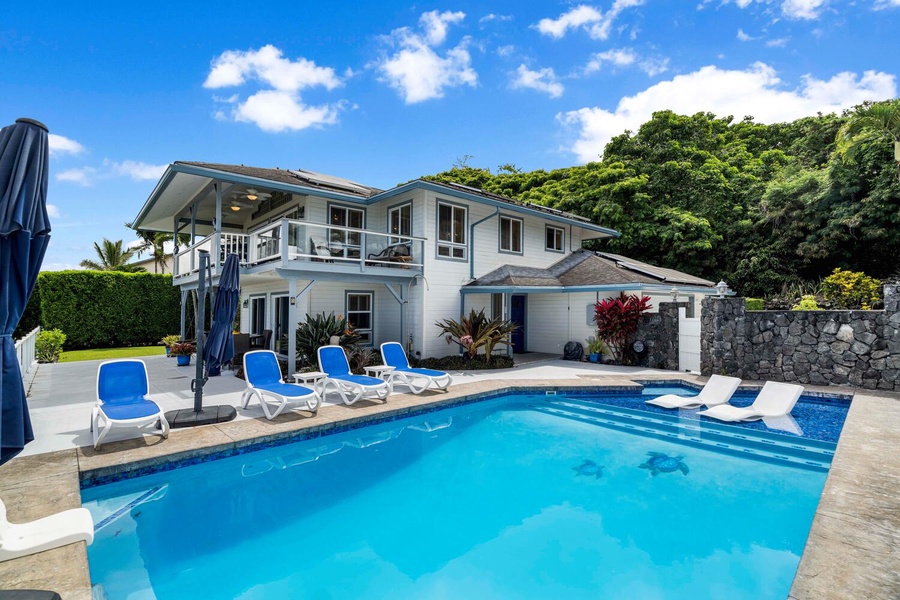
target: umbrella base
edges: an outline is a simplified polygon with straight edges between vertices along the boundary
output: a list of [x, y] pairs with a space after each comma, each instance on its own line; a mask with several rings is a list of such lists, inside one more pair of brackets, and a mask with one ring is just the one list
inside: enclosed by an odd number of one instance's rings
[[236, 411], [234, 407], [226, 405], [218, 405], [214, 406], [205, 406], [199, 412], [195, 412], [193, 408], [170, 411], [165, 413], [165, 417], [171, 428], [185, 428], [227, 422], [233, 420], [236, 416]]

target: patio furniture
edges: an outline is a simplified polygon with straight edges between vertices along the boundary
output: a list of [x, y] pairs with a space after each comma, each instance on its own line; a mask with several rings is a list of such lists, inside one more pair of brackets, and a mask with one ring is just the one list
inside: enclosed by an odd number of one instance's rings
[[730, 399], [741, 383], [741, 379], [732, 377], [717, 375], [712, 375], [702, 389], [696, 396], [686, 397], [673, 394], [666, 394], [646, 401], [645, 403], [669, 409], [694, 409], [703, 406], [710, 407], [728, 403]]
[[157, 428], [154, 432], [165, 439], [169, 433], [169, 425], [158, 405], [147, 397], [149, 393], [149, 379], [144, 361], [137, 359], [120, 359], [103, 362], [99, 365], [97, 376], [97, 403], [93, 409], [91, 424], [94, 448], [99, 450], [104, 439], [113, 427], [124, 427], [140, 429], [150, 425]]
[[327, 375], [325, 373], [318, 371], [311, 372], [295, 373], [292, 376], [296, 384], [312, 385], [313, 389], [319, 392], [321, 387], [322, 382]]
[[273, 332], [272, 330], [266, 329], [260, 334], [250, 334], [250, 347], [256, 349], [269, 349]]
[[234, 355], [231, 364], [233, 369], [235, 365], [243, 365], [243, 355], [251, 350], [250, 334], [241, 333], [239, 334], [233, 334], [233, 339]]
[[728, 422], [750, 421], [788, 416], [804, 390], [803, 386], [792, 384], [767, 381], [750, 407], [743, 408], [726, 405], [714, 406], [697, 414]]
[[0, 500], [0, 562], [13, 559], [48, 550], [69, 544], [84, 541], [88, 546], [92, 543], [94, 535], [94, 524], [90, 512], [85, 508], [71, 509], [26, 523], [18, 524], [11, 523], [7, 520], [5, 504]]
[[410, 367], [406, 354], [401, 344], [397, 342], [386, 342], [381, 345], [381, 352], [384, 364], [393, 368], [392, 379], [397, 380], [406, 385], [415, 395], [424, 391], [432, 385], [437, 389], [446, 391], [452, 383], [452, 377], [446, 372], [435, 370]]
[[[316, 413], [321, 403], [319, 392], [301, 385], [284, 382], [275, 352], [268, 350], [256, 350], [248, 352], [244, 355], [244, 374], [247, 386], [241, 398], [241, 407], [246, 409], [249, 404], [251, 398], [255, 396], [259, 401], [267, 419], [271, 420], [278, 416], [290, 403], [300, 403], [311, 412]], [[266, 395], [277, 401], [278, 405], [274, 412], [266, 401]]]
[[346, 405], [350, 405], [363, 398], [376, 398], [386, 402], [388, 396], [391, 392], [391, 383], [369, 376], [351, 374], [349, 364], [343, 348], [337, 345], [320, 346], [317, 351], [320, 370], [328, 375], [322, 383], [323, 397], [330, 387], [336, 391]]
[[367, 264], [381, 264], [384, 266], [392, 266], [396, 265], [404, 268], [408, 268], [407, 263], [411, 262], [412, 258], [409, 243], [396, 243], [389, 245], [379, 253], [370, 253], [367, 257]]
[[310, 253], [316, 257], [312, 260], [328, 262], [333, 262], [331, 250], [327, 242], [323, 238], [317, 237], [310, 237]]

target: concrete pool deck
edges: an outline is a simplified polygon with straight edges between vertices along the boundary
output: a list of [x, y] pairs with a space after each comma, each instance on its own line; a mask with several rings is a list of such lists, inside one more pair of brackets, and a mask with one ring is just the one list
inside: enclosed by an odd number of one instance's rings
[[[698, 377], [671, 372], [621, 369], [612, 372], [589, 364], [586, 372], [569, 363], [554, 362], [457, 378], [449, 393], [427, 392], [419, 396], [394, 393], [387, 404], [362, 402], [353, 406], [325, 405], [314, 418], [305, 413], [288, 413], [268, 422], [257, 405], [252, 405], [233, 422], [194, 429], [174, 430], [167, 441], [153, 436], [111, 442], [95, 452], [86, 436], [94, 382], [75, 384], [73, 371], [56, 381], [42, 382], [38, 373], [33, 390], [36, 435], [55, 422], [54, 444], [69, 441], [63, 448], [18, 457], [0, 468], [0, 493], [12, 522], [24, 522], [80, 505], [80, 481], [215, 452], [221, 452], [313, 432], [325, 433], [337, 427], [392, 416], [400, 416], [423, 407], [452, 404], [465, 397], [523, 386], [542, 388], [636, 386], [632, 379], [680, 379], [699, 382]], [[793, 600], [832, 598], [900, 598], [900, 479], [896, 449], [900, 440], [900, 395], [863, 393], [849, 388], [808, 388], [812, 391], [855, 393], [790, 595]], [[80, 543], [0, 564], [0, 585], [5, 589], [53, 589], [67, 599], [87, 600], [92, 597], [85, 544]], [[166, 401], [190, 406], [190, 395], [163, 397], [165, 385], [186, 389], [186, 378], [173, 379], [161, 378], [153, 397], [162, 404]], [[214, 384], [229, 388], [207, 395], [208, 403], [223, 403], [230, 394], [240, 395], [244, 383], [229, 376]], [[72, 399], [58, 408], [64, 419], [38, 413], [53, 410], [52, 403], [42, 406], [40, 392]], [[82, 403], [86, 388], [91, 393], [86, 414]]]

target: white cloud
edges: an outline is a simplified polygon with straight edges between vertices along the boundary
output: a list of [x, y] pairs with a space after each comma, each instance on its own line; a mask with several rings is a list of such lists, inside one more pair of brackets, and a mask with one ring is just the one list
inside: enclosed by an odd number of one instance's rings
[[48, 203], [46, 206], [47, 213], [49, 217], [54, 218], [60, 218], [61, 214], [58, 207], [56, 205]]
[[784, 0], [781, 7], [783, 14], [790, 19], [807, 20], [812, 20], [817, 19], [820, 15], [820, 10], [825, 4], [827, 0]]
[[783, 48], [789, 43], [790, 39], [789, 37], [779, 38], [773, 39], [766, 41], [765, 46], [768, 47], [774, 47]]
[[484, 24], [493, 21], [501, 22], [512, 21], [514, 17], [511, 15], [499, 15], [491, 13], [479, 19], [479, 24]]
[[669, 59], [662, 57], [647, 57], [642, 59], [630, 48], [608, 50], [600, 53], [594, 53], [583, 70], [584, 75], [599, 71], [607, 64], [617, 68], [636, 66], [649, 76], [654, 77], [668, 70]]
[[874, 10], [881, 10], [900, 7], [900, 0], [875, 0], [874, 6]]
[[587, 5], [579, 5], [562, 14], [557, 19], [543, 18], [534, 26], [539, 32], [555, 39], [562, 39], [570, 30], [585, 29], [591, 38], [605, 41], [609, 36], [612, 26], [619, 15], [625, 9], [643, 5], [646, 0], [615, 0], [609, 10], [604, 14], [597, 8]]
[[97, 169], [90, 167], [84, 167], [80, 168], [74, 168], [62, 171], [56, 174], [56, 180], [75, 183], [87, 187], [93, 184], [93, 178], [97, 171]]
[[85, 149], [83, 145], [76, 141], [60, 135], [49, 133], [48, 139], [49, 152], [51, 156], [56, 156], [64, 154], [69, 154], [76, 155], [82, 153]]
[[[284, 57], [283, 51], [269, 44], [255, 50], [240, 51], [236, 50], [225, 51], [212, 61], [210, 71], [203, 85], [207, 88], [212, 89], [241, 86], [251, 80], [256, 81], [271, 89], [258, 90], [242, 100], [239, 93], [226, 97], [213, 96], [214, 101], [229, 105], [228, 110], [217, 109], [212, 115], [219, 120], [230, 120], [253, 123], [265, 131], [276, 132], [287, 130], [300, 130], [315, 126], [335, 123], [339, 112], [345, 104], [341, 102], [316, 106], [305, 105], [299, 92], [308, 88], [322, 87], [330, 91], [343, 85], [343, 81], [331, 67], [318, 66], [315, 62], [302, 57], [292, 60]], [[349, 79], [353, 71], [348, 71], [344, 73]]]
[[740, 28], [739, 28], [737, 32], [737, 39], [742, 42], [746, 42], [750, 41], [758, 39], [747, 34]]
[[733, 115], [740, 119], [751, 114], [758, 122], [771, 123], [787, 121], [821, 112], [826, 113], [837, 112], [869, 100], [881, 100], [895, 97], [897, 93], [896, 76], [881, 72], [867, 71], [861, 75], [849, 72], [839, 73], [827, 80], [820, 80], [810, 75], [803, 76], [800, 87], [792, 90], [785, 89], [773, 68], [758, 61], [745, 70], [723, 70], [711, 65], [657, 84], [632, 96], [623, 97], [613, 111], [598, 107], [588, 107], [556, 115], [559, 122], [577, 131], [578, 138], [569, 149], [582, 161], [596, 160], [609, 140], [627, 130], [635, 131], [657, 111], [669, 109], [681, 114], [693, 114], [703, 111], [710, 111], [720, 116]]
[[373, 66], [380, 72], [382, 80], [399, 92], [408, 105], [443, 96], [446, 89], [463, 85], [476, 86], [477, 74], [471, 67], [471, 58], [468, 48], [471, 39], [464, 37], [458, 45], [450, 49], [441, 57], [434, 49], [446, 41], [448, 25], [460, 22], [466, 15], [461, 12], [447, 12], [429, 11], [420, 17], [421, 35], [405, 27], [393, 30], [389, 36], [384, 36], [383, 41], [391, 46], [398, 47], [398, 51], [375, 62]]
[[165, 171], [168, 165], [154, 165], [139, 161], [127, 160], [120, 162], [105, 159], [99, 167], [88, 166], [69, 169], [56, 174], [56, 180], [73, 183], [86, 187], [90, 187], [98, 180], [120, 177], [128, 177], [135, 181], [151, 181], [159, 179]]
[[564, 90], [564, 86], [559, 82], [555, 73], [552, 68], [546, 68], [535, 71], [528, 69], [524, 63], [517, 68], [515, 79], [511, 83], [511, 87], [515, 89], [522, 89], [524, 88], [536, 90], [547, 94], [552, 98], [557, 98], [563, 95]]
[[503, 57], [507, 57], [511, 55], [515, 50], [515, 45], [504, 45], [497, 48], [496, 52], [499, 56]]

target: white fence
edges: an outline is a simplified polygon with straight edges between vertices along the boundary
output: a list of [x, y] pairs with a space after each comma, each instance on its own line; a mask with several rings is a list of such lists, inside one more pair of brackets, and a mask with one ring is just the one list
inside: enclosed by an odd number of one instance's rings
[[15, 347], [19, 365], [23, 379], [29, 371], [36, 365], [35, 353], [36, 339], [41, 328], [37, 327], [15, 343]]
[[700, 318], [687, 318], [685, 308], [679, 308], [679, 370], [684, 371], [700, 371], [701, 367], [700, 333], [701, 331]]

